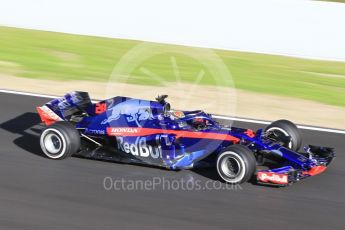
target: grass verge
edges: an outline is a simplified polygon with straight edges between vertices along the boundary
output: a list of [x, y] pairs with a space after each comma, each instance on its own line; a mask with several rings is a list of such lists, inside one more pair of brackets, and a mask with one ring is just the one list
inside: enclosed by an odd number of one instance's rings
[[[107, 81], [115, 65], [127, 51], [141, 42], [137, 41], [76, 35], [5, 27], [0, 27], [0, 73], [32, 78], [40, 78], [62, 80], [78, 80]], [[312, 60], [272, 55], [220, 50], [213, 50], [221, 58], [231, 72], [236, 88], [250, 91], [301, 98], [339, 106], [345, 107], [345, 63], [341, 62]], [[176, 74], [171, 66], [171, 54], [175, 57], [178, 64], [182, 82], [193, 82], [202, 67], [200, 61], [191, 59], [179, 54], [164, 53], [147, 59], [142, 65], [166, 81], [174, 81]], [[129, 83], [153, 85], [158, 84], [156, 80], [145, 74], [138, 67], [131, 72], [129, 78]], [[215, 84], [207, 70], [200, 84], [208, 85]], [[163, 45], [172, 49], [192, 49], [187, 47]]]

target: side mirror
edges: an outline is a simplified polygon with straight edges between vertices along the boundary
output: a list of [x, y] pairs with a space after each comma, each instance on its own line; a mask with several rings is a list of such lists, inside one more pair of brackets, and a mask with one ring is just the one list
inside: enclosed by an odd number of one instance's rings
[[163, 105], [166, 104], [165, 99], [169, 96], [167, 95], [158, 95], [155, 99], [161, 104]]

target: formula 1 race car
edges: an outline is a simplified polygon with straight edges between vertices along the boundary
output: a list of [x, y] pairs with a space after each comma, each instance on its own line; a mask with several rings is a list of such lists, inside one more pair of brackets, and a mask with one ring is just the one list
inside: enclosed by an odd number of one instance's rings
[[246, 182], [252, 178], [259, 183], [284, 186], [300, 180], [323, 172], [334, 157], [334, 152], [332, 148], [309, 145], [305, 147], [303, 154], [298, 152], [302, 143], [300, 131], [294, 124], [286, 120], [279, 120], [272, 123], [264, 129], [260, 129], [255, 132], [251, 130], [223, 125], [201, 110], [195, 111], [176, 111], [170, 109], [170, 104], [166, 101], [167, 95], [159, 96], [153, 101], [136, 99], [120, 96], [93, 103], [87, 92], [72, 92], [59, 99], [55, 99], [36, 109], [42, 120], [47, 126], [40, 135], [40, 146], [47, 157], [53, 159], [63, 159], [72, 155], [76, 155], [90, 158], [129, 163], [152, 165], [175, 170], [209, 166], [213, 166], [224, 181], [233, 184]]

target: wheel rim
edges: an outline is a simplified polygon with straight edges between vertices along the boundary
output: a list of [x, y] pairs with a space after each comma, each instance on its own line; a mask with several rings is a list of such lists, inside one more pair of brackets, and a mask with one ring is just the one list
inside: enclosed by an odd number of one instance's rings
[[230, 178], [235, 178], [240, 174], [241, 170], [240, 162], [235, 158], [231, 156], [226, 156], [228, 157], [224, 157], [223, 161], [221, 163], [221, 169], [226, 176]]
[[[277, 127], [273, 127], [269, 129], [265, 132], [273, 132], [274, 134], [275, 135], [279, 137], [280, 136], [284, 136], [292, 138], [291, 137], [285, 130], [284, 130], [280, 128]], [[288, 148], [292, 149], [293, 144], [291, 139], [290, 142], [287, 144]]]
[[61, 139], [57, 134], [53, 133], [50, 133], [45, 136], [43, 141], [45, 148], [50, 154], [55, 155], [59, 153], [62, 148], [62, 143]]
[[54, 128], [48, 128], [42, 132], [40, 139], [40, 145], [43, 152], [46, 156], [52, 159], [59, 159], [63, 157], [66, 152], [67, 146], [65, 138], [63, 134], [58, 130]]
[[[217, 163], [217, 170], [220, 177], [226, 182], [236, 184], [234, 183], [239, 183], [243, 182], [242, 180], [246, 177], [247, 167], [245, 163], [240, 154], [232, 151], [225, 151], [218, 156]], [[228, 165], [232, 165], [232, 171], [230, 166]]]

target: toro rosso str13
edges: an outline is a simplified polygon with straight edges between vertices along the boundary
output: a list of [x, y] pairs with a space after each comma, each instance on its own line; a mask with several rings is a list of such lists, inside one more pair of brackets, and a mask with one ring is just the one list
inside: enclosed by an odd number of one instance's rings
[[170, 104], [166, 102], [167, 95], [158, 96], [155, 101], [143, 100], [119, 96], [95, 103], [91, 102], [89, 95], [85, 92], [72, 92], [59, 99], [55, 99], [36, 109], [42, 120], [47, 126], [40, 135], [40, 146], [47, 157], [53, 159], [63, 159], [72, 155], [78, 155], [83, 157], [129, 163], [152, 165], [174, 170], [187, 169], [208, 166], [213, 166], [222, 180], [229, 183], [242, 183], [253, 179], [259, 183], [284, 186], [323, 172], [335, 156], [332, 148], [309, 145], [305, 147], [303, 152], [298, 152], [302, 143], [300, 131], [294, 124], [286, 120], [279, 120], [272, 123], [265, 128], [255, 131], [220, 124], [208, 114], [200, 110], [196, 111], [174, 111], [170, 109]]

